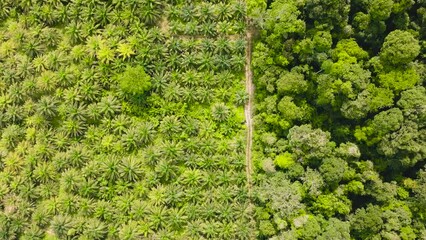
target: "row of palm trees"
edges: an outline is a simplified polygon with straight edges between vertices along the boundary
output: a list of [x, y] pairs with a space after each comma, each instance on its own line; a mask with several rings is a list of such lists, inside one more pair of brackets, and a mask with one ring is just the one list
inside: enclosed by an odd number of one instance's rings
[[[41, 85], [53, 87], [52, 81], [57, 81], [65, 87], [67, 83], [72, 83], [73, 79], [68, 79], [82, 68], [75, 64], [83, 64], [87, 66], [99, 65], [101, 71], [108, 71], [108, 68], [123, 68], [130, 60], [136, 60], [145, 63], [148, 72], [157, 69], [177, 71], [193, 68], [203, 70], [224, 70], [229, 69], [239, 72], [245, 63], [244, 55], [245, 47], [245, 40], [239, 39], [230, 41], [226, 38], [219, 38], [215, 40], [205, 39], [196, 41], [173, 38], [169, 41], [161, 43], [148, 43], [156, 39], [155, 35], [148, 33], [146, 42], [135, 42], [132, 37], [126, 41], [111, 42], [100, 36], [89, 38], [86, 44], [72, 47], [61, 47], [49, 52], [49, 47], [43, 47], [43, 42], [30, 38], [19, 44], [16, 39], [11, 38], [1, 43], [0, 48], [0, 56], [3, 52], [2, 57], [10, 59], [4, 63], [6, 68], [1, 77], [6, 81], [22, 79], [38, 74], [42, 74], [37, 79]], [[62, 67], [67, 63], [74, 64], [67, 68]], [[27, 48], [27, 41], [32, 41], [31, 47]], [[16, 50], [22, 48], [22, 52]], [[137, 34], [137, 38], [142, 36]]]
[[212, 22], [201, 23], [195, 20], [188, 22], [183, 22], [174, 20], [169, 22], [168, 30], [170, 34], [174, 35], [203, 36], [213, 37], [232, 35], [240, 35], [244, 34], [245, 30], [245, 23], [237, 20], [231, 21]]
[[[53, 235], [61, 239], [132, 239], [227, 239], [250, 239], [250, 228], [253, 226], [240, 219], [233, 221], [224, 221], [206, 220], [198, 219], [190, 221], [177, 210], [171, 209], [167, 213], [161, 208], [151, 213], [149, 221], [140, 220], [138, 221], [131, 220], [124, 223], [106, 224], [96, 218], [59, 214], [51, 216], [51, 226], [48, 231], [37, 225], [31, 225], [19, 224], [22, 219], [18, 217], [0, 213], [0, 219], [3, 224], [0, 228], [0, 237], [7, 239], [13, 239], [20, 235], [24, 239], [45, 239]], [[178, 231], [174, 226], [179, 226]], [[181, 225], [184, 221], [187, 225]], [[41, 215], [40, 218], [46, 216]]]
[[174, 5], [168, 9], [168, 18], [171, 20], [180, 20], [184, 22], [189, 22], [195, 20], [203, 22], [208, 22], [212, 21], [215, 22], [236, 20], [237, 21], [244, 21], [246, 11], [244, 2], [240, 1], [234, 1], [231, 3], [217, 3], [203, 2], [196, 4], [188, 4]]
[[28, 21], [34, 24], [42, 24], [50, 26], [56, 26], [73, 22], [93, 22], [98, 29], [104, 27], [108, 24], [123, 24], [126, 26], [137, 24], [153, 25], [163, 16], [165, 11], [170, 20], [180, 20], [186, 22], [196, 19], [203, 22], [207, 22], [228, 21], [232, 20], [243, 21], [246, 11], [244, 1], [217, 1], [192, 3], [192, 1], [166, 3], [165, 1], [151, 0], [111, 1], [107, 2], [99, 0], [84, 1], [78, 0], [67, 2], [57, 0], [53, 1], [42, 2], [30, 0], [16, 1], [6, 0], [2, 2], [2, 10], [0, 13], [0, 18], [16, 17], [20, 14], [24, 14]]

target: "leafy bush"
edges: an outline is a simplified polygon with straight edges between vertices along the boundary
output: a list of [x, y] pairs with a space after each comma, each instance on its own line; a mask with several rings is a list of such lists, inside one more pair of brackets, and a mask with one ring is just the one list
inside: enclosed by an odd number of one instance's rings
[[151, 89], [151, 78], [145, 71], [143, 66], [138, 66], [134, 67], [127, 67], [125, 71], [117, 76], [117, 79], [120, 87], [122, 91], [128, 94], [138, 95], [143, 94]]

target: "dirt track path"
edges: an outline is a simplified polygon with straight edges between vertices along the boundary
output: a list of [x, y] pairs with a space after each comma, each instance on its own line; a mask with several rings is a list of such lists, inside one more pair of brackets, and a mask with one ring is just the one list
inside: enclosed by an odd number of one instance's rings
[[246, 50], [246, 62], [245, 69], [246, 91], [249, 96], [249, 98], [245, 106], [245, 117], [247, 130], [246, 141], [246, 167], [247, 183], [248, 191], [250, 198], [252, 195], [252, 180], [253, 168], [252, 157], [251, 153], [252, 153], [253, 129], [253, 124], [252, 115], [253, 107], [254, 87], [252, 79], [251, 61], [252, 41], [252, 32], [250, 29], [249, 24], [246, 33], [246, 39], [247, 43]]

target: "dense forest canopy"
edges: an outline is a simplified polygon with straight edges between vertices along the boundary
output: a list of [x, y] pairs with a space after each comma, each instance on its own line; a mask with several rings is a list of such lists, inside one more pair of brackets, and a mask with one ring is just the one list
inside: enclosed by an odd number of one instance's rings
[[259, 1], [248, 1], [248, 10], [256, 29], [257, 39], [254, 44], [252, 63], [256, 88], [255, 117], [255, 147], [254, 151], [258, 185], [256, 201], [256, 215], [259, 239], [426, 239], [424, 191], [426, 144], [426, 92], [425, 88], [426, 64], [426, 2], [421, 0], [276, 0], [267, 2]]

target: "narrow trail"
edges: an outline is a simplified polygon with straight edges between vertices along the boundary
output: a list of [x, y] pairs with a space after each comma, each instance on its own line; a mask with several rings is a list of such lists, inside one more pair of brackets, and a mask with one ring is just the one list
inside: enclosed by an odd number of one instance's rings
[[246, 32], [246, 39], [247, 43], [246, 50], [245, 80], [246, 90], [247, 94], [248, 92], [249, 98], [245, 106], [245, 117], [247, 130], [246, 141], [246, 167], [247, 183], [248, 191], [250, 198], [252, 195], [252, 179], [253, 171], [252, 154], [251, 156], [252, 151], [253, 131], [253, 124], [252, 113], [253, 109], [254, 87], [252, 77], [253, 76], [251, 68], [252, 39], [252, 32], [249, 26]]
[[253, 198], [253, 168], [252, 154], [253, 134], [253, 118], [252, 120], [253, 112], [254, 91], [253, 76], [251, 67], [252, 47], [252, 39], [253, 33], [247, 18], [246, 42], [247, 40], [246, 53], [245, 78], [245, 83], [246, 91], [249, 97], [244, 109], [246, 126], [247, 130], [246, 135], [246, 167], [247, 187], [250, 204], [252, 208], [251, 211], [251, 222], [253, 230], [251, 233], [250, 239], [256, 239], [256, 234], [254, 229], [255, 225], [254, 212], [254, 208], [252, 200]]

